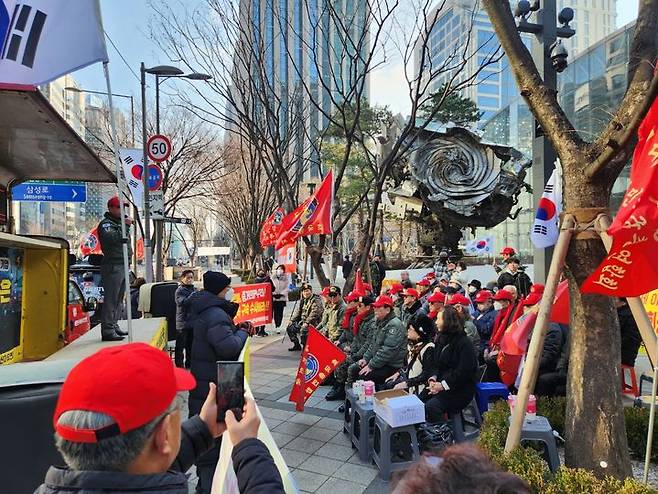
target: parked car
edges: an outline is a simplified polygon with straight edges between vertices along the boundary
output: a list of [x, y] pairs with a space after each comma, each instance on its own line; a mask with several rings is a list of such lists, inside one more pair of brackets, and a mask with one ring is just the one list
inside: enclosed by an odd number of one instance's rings
[[78, 262], [69, 267], [70, 277], [75, 280], [83, 295], [85, 301], [95, 300], [97, 307], [98, 308], [90, 313], [92, 327], [100, 323], [100, 310], [104, 299], [103, 290], [101, 283], [100, 265], [97, 265], [86, 262]]
[[65, 344], [69, 344], [90, 330], [92, 326], [92, 321], [90, 315], [97, 311], [97, 301], [92, 297], [85, 299], [82, 291], [75, 280], [71, 278], [68, 282], [67, 313], [67, 323], [64, 336]]

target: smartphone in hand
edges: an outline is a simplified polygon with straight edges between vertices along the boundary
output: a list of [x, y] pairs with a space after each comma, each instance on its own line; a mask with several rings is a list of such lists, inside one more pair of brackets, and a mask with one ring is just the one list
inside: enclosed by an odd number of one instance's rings
[[217, 405], [218, 409], [217, 418], [218, 422], [224, 422], [226, 411], [232, 410], [237, 420], [240, 421], [242, 417], [243, 408], [245, 404], [244, 391], [244, 363], [233, 361], [217, 361]]

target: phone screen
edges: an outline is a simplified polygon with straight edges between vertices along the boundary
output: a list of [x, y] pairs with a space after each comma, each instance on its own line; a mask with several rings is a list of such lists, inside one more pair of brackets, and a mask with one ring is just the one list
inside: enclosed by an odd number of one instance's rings
[[232, 410], [237, 420], [241, 420], [244, 404], [244, 363], [232, 361], [217, 361], [217, 403], [218, 409], [217, 420], [224, 423], [226, 411]]

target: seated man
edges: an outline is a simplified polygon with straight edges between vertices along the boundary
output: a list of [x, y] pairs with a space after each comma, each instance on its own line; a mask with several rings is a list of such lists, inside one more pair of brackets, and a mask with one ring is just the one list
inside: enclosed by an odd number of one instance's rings
[[[301, 289], [302, 297], [298, 304], [295, 312], [291, 319], [291, 323], [287, 329], [287, 333], [293, 345], [288, 351], [300, 351], [305, 344], [308, 331], [308, 326], [317, 326], [322, 319], [323, 306], [319, 296], [313, 293], [312, 286], [308, 283], [303, 283]], [[301, 346], [299, 339], [301, 337]]]
[[437, 289], [427, 300], [428, 304], [428, 317], [436, 322], [437, 315], [443, 310], [446, 300], [446, 295]]
[[399, 317], [404, 327], [412, 317], [420, 310], [422, 305], [419, 299], [419, 295], [418, 291], [412, 288], [408, 288], [402, 294], [403, 302], [400, 311], [400, 315]]
[[476, 327], [472, 320], [470, 313], [471, 302], [469, 298], [461, 294], [454, 294], [446, 304], [454, 306], [464, 323], [464, 329], [473, 346], [476, 353], [480, 346], [480, 338]]
[[[345, 386], [347, 379], [347, 371], [350, 366], [361, 359], [367, 350], [375, 328], [375, 319], [372, 307], [374, 300], [369, 294], [358, 298], [358, 306], [357, 313], [353, 321], [353, 325], [349, 331], [353, 336], [349, 344], [343, 346], [343, 350], [347, 353], [347, 358], [334, 371], [334, 377], [335, 381], [333, 389], [327, 394], [326, 399], [328, 401], [344, 399], [345, 395]], [[353, 291], [350, 295], [354, 295]]]
[[487, 347], [493, 331], [494, 322], [497, 314], [493, 306], [493, 294], [486, 290], [482, 290], [475, 296], [475, 302], [477, 310], [474, 319], [474, 323], [480, 337], [480, 347], [475, 349], [481, 359], [484, 349]]
[[360, 295], [356, 292], [352, 290], [344, 299], [346, 303], [344, 312], [340, 322], [341, 334], [337, 343], [337, 346], [347, 353], [354, 338], [354, 336], [351, 330], [354, 319], [357, 315]]
[[284, 492], [281, 478], [267, 447], [256, 438], [260, 422], [254, 402], [248, 398], [241, 421], [237, 421], [231, 410], [227, 412], [225, 422], [217, 422], [216, 388], [213, 383], [199, 415], [181, 423], [181, 405], [177, 393], [195, 388], [195, 379], [189, 372], [175, 367], [166, 353], [143, 343], [134, 343], [103, 349], [84, 359], [71, 370], [62, 387], [53, 419], [56, 445], [69, 468], [51, 467], [47, 472], [44, 483], [36, 492], [40, 494], [61, 492], [108, 493], [187, 493], [189, 488], [185, 473], [197, 459], [214, 444], [213, 438], [219, 436], [227, 429], [234, 446], [232, 457], [240, 492]]
[[393, 300], [387, 296], [379, 296], [372, 305], [376, 320], [376, 327], [371, 337], [368, 347], [360, 360], [350, 366], [348, 370], [348, 385], [358, 379], [373, 381], [377, 386], [383, 384], [386, 379], [403, 367], [406, 350], [406, 331], [400, 320], [396, 317], [393, 311]]
[[327, 288], [327, 295], [321, 322], [316, 329], [333, 342], [336, 343], [341, 336], [342, 330], [340, 326], [346, 307], [341, 295], [340, 287], [332, 286]]

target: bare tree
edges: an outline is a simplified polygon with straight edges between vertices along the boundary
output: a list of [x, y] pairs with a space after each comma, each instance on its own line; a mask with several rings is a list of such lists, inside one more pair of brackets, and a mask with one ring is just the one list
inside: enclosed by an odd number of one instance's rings
[[[589, 211], [608, 211], [612, 185], [628, 161], [638, 125], [658, 93], [658, 77], [655, 73], [655, 62], [658, 55], [658, 0], [641, 0], [639, 13], [630, 49], [629, 82], [625, 96], [604, 130], [589, 143], [576, 130], [557, 101], [556, 92], [545, 85], [528, 50], [520, 39], [508, 0], [483, 0], [484, 4], [501, 44], [507, 55], [521, 93], [560, 158], [564, 174], [564, 192], [565, 210], [581, 218]], [[603, 296], [582, 294], [578, 287], [595, 269], [606, 254], [603, 244], [598, 238], [576, 236], [571, 242], [567, 258], [567, 272], [570, 282], [571, 310], [570, 356], [566, 429], [566, 462], [569, 466], [591, 469], [598, 475], [612, 475], [622, 478], [632, 475], [619, 386], [620, 339], [616, 313], [611, 300]]]

